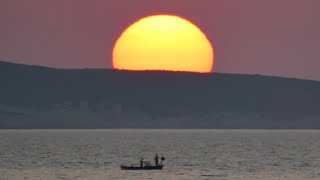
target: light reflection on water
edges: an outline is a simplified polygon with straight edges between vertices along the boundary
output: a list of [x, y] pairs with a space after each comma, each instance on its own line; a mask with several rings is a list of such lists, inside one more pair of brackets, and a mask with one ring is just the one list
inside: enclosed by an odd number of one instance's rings
[[[320, 131], [312, 130], [297, 130], [293, 131], [287, 130], [0, 130], [0, 179], [88, 179], [92, 180], [109, 179], [320, 179]], [[138, 164], [141, 157], [151, 162], [156, 151], [160, 156], [166, 156], [164, 171], [120, 171], [120, 164]]]

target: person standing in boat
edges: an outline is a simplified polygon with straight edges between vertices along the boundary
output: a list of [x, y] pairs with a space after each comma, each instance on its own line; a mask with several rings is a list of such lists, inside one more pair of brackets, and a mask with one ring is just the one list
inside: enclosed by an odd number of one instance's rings
[[158, 154], [156, 153], [154, 158], [155, 162], [155, 165], [158, 166], [159, 164], [158, 160], [159, 160]]
[[140, 167], [143, 167], [143, 158], [141, 158], [140, 163]]

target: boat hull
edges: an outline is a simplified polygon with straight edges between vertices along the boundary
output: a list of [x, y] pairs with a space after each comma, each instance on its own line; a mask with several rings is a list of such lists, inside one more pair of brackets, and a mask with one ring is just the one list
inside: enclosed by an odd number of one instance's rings
[[163, 166], [164, 165], [152, 166], [146, 166], [142, 167], [138, 166], [129, 166], [121, 165], [121, 170], [162, 170]]

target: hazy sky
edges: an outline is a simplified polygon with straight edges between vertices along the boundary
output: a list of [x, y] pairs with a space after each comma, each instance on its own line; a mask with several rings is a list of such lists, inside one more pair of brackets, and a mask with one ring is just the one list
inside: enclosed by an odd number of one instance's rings
[[126, 27], [139, 18], [149, 15], [163, 13], [175, 14], [186, 18], [194, 22], [204, 31], [215, 46], [215, 72], [258, 74], [291, 77], [320, 80], [320, 0], [0, 0], [0, 60], [21, 63], [68, 68], [111, 68], [111, 62], [112, 48], [117, 38]]

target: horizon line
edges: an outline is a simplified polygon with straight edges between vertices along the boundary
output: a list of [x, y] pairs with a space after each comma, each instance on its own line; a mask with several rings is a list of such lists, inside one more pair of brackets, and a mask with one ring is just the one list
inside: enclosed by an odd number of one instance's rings
[[118, 72], [126, 72], [139, 73], [148, 72], [177, 73], [177, 74], [181, 73], [199, 75], [212, 75], [217, 74], [234, 75], [253, 76], [271, 77], [274, 78], [282, 78], [286, 79], [299, 80], [307, 81], [320, 82], [320, 80], [310, 79], [305, 79], [296, 77], [280, 76], [261, 74], [253, 74], [239, 73], [219, 72], [212, 72], [206, 73], [194, 72], [184, 71], [156, 70], [127, 70], [123, 69], [103, 68], [71, 68], [55, 67], [42, 65], [32, 64], [28, 64], [11, 62], [1, 59], [0, 58], [0, 63], [5, 63], [15, 65], [20, 65], [29, 67], [46, 68], [46, 69], [59, 70], [102, 70]]

